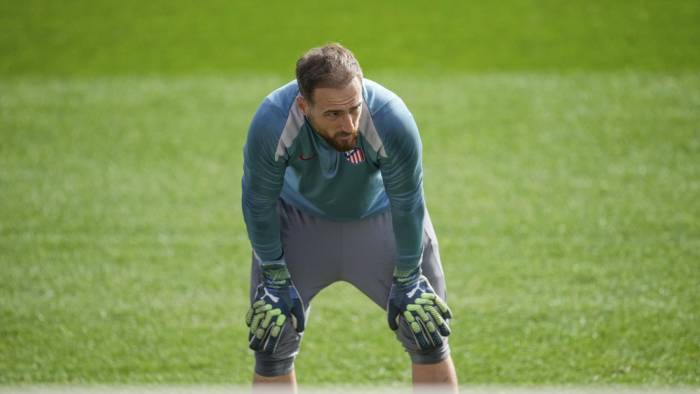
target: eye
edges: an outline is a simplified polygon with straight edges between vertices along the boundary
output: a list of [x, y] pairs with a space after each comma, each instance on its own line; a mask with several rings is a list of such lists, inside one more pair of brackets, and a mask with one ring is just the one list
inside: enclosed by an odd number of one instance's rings
[[337, 118], [340, 114], [340, 112], [338, 111], [330, 111], [325, 113], [325, 116], [332, 119], [335, 118]]

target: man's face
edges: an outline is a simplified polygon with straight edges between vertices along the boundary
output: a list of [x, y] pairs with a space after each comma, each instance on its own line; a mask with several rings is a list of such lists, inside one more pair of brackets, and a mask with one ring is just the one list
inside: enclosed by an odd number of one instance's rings
[[300, 96], [297, 100], [298, 105], [309, 121], [316, 132], [320, 135], [335, 149], [342, 152], [353, 149], [357, 144], [359, 121], [362, 110], [362, 86], [358, 78], [354, 78], [348, 85], [342, 88], [316, 88], [313, 92], [313, 102], [309, 101]]

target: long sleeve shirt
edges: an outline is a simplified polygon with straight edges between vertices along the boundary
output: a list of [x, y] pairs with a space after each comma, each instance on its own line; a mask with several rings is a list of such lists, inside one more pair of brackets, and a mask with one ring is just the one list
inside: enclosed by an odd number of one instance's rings
[[337, 221], [348, 221], [362, 219], [391, 209], [397, 254], [396, 273], [409, 272], [421, 263], [424, 209], [421, 155], [422, 148], [417, 125], [404, 103], [397, 95], [375, 82], [364, 78], [362, 92], [363, 100], [360, 118], [357, 148], [347, 152], [338, 152], [316, 133], [295, 102], [299, 92], [297, 82], [293, 81], [269, 94], [263, 101], [252, 120], [244, 149], [244, 173], [242, 183], [242, 206], [249, 237], [254, 250], [263, 262], [276, 260], [283, 254], [279, 220], [276, 209], [279, 197], [310, 214]]

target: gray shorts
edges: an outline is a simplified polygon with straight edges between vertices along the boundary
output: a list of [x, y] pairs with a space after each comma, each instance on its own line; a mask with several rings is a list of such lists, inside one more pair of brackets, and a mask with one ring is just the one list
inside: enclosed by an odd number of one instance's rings
[[[321, 290], [337, 281], [345, 281], [351, 283], [382, 309], [386, 309], [396, 258], [396, 251], [390, 210], [362, 220], [343, 222], [332, 221], [308, 214], [280, 199], [278, 210], [280, 218], [281, 236], [285, 258], [292, 279], [299, 292], [308, 313], [311, 301]], [[288, 326], [283, 332], [275, 354], [269, 355], [256, 351], [256, 373], [265, 376], [277, 376], [289, 373], [293, 368], [293, 361], [299, 350], [302, 336]], [[438, 295], [446, 299], [445, 282], [440, 260], [436, 235], [429, 217], [426, 211], [424, 223], [422, 270]], [[443, 347], [429, 352], [421, 352], [417, 347], [410, 329], [402, 324], [395, 334], [415, 363], [427, 364], [440, 362], [450, 354], [446, 338]], [[250, 296], [252, 301], [256, 289], [261, 280], [258, 257], [253, 253]]]

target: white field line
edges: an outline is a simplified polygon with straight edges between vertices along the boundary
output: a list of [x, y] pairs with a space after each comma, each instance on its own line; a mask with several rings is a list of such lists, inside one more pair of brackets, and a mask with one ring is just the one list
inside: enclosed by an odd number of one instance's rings
[[[288, 391], [272, 388], [253, 392], [249, 386], [232, 386], [216, 385], [212, 386], [192, 385], [89, 385], [19, 385], [17, 386], [0, 386], [0, 394], [171, 394], [265, 394], [288, 393]], [[579, 387], [565, 386], [560, 387], [554, 386], [532, 387], [523, 388], [507, 386], [463, 386], [459, 389], [461, 394], [638, 394], [700, 394], [700, 387], [655, 387], [633, 386], [583, 386]], [[426, 394], [439, 394], [447, 392], [435, 387], [427, 387], [413, 391], [409, 386], [400, 387], [364, 386], [344, 386], [340, 387], [328, 386], [308, 387], [302, 386], [297, 393], [302, 394], [396, 394], [403, 393]]]

